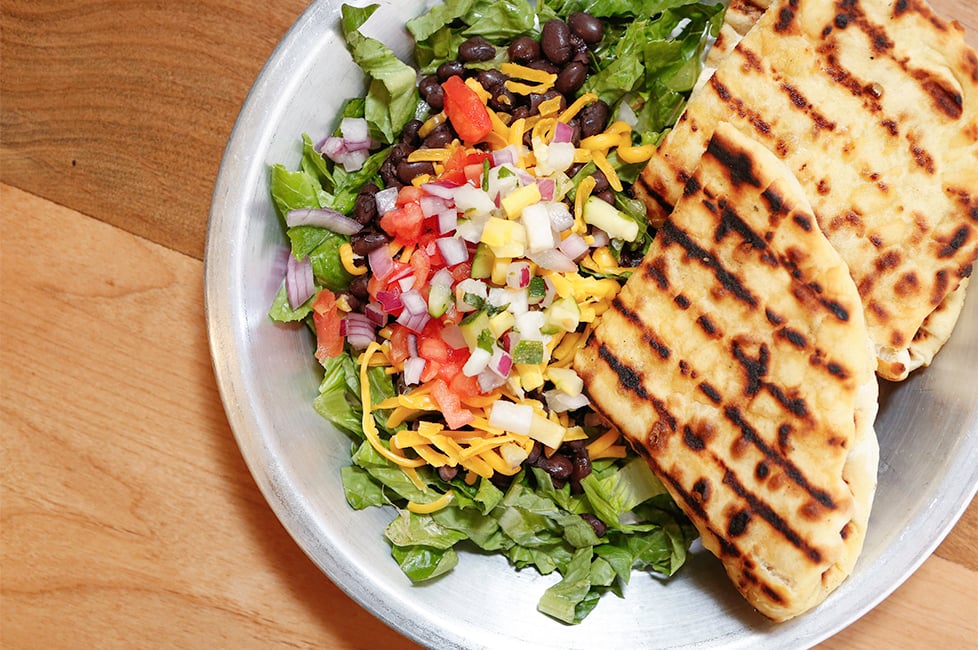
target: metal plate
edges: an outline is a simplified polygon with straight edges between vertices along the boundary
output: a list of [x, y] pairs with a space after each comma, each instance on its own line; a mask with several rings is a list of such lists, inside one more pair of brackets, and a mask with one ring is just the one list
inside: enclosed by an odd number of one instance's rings
[[[754, 612], [728, 583], [719, 562], [700, 548], [676, 578], [666, 583], [646, 574], [634, 574], [623, 599], [607, 595], [581, 626], [564, 626], [536, 612], [536, 601], [557, 576], [539, 577], [531, 570], [516, 572], [501, 558], [462, 552], [459, 566], [448, 575], [426, 586], [412, 586], [393, 560], [382, 533], [393, 512], [374, 508], [356, 513], [345, 503], [338, 468], [349, 462], [349, 443], [314, 412], [311, 406], [320, 379], [308, 331], [273, 324], [266, 314], [281, 279], [283, 236], [268, 193], [269, 165], [280, 162], [293, 169], [301, 157], [300, 136], [307, 131], [315, 141], [327, 133], [343, 100], [363, 92], [363, 80], [338, 34], [339, 0], [320, 0], [306, 10], [270, 57], [249, 95], [230, 138], [215, 186], [206, 253], [206, 306], [213, 363], [230, 424], [256, 482], [291, 535], [330, 579], [381, 620], [421, 644], [441, 648], [684, 648], [705, 646], [734, 648], [810, 646], [840, 631], [891, 593], [928, 557], [963, 512], [978, 488], [978, 375], [978, 296], [970, 295], [954, 335], [931, 368], [918, 372], [901, 385], [883, 385], [877, 429], [881, 450], [879, 486], [864, 550], [853, 575], [815, 611], [784, 624], [771, 624]], [[423, 9], [422, 1], [385, 2], [364, 29], [408, 59], [410, 43], [402, 24]]]

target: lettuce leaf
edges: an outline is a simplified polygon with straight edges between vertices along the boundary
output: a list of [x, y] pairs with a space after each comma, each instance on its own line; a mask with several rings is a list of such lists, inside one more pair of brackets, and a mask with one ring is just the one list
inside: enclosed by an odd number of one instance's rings
[[400, 61], [392, 51], [381, 42], [363, 35], [359, 29], [379, 6], [375, 4], [361, 8], [343, 4], [342, 9], [341, 27], [349, 50], [354, 60], [368, 77], [369, 81], [364, 107], [364, 115], [369, 124], [372, 137], [388, 144], [396, 141], [405, 124], [413, 118], [419, 101], [419, 96], [416, 85], [416, 71], [410, 66]]

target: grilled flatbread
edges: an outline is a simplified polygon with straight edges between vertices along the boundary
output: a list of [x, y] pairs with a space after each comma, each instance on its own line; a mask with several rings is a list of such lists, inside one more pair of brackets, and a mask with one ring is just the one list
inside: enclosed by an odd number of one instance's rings
[[773, 620], [786, 620], [818, 604], [850, 573], [860, 551], [875, 489], [878, 451], [874, 428], [877, 392], [874, 355], [855, 285], [840, 257], [820, 231], [796, 178], [771, 152], [730, 125], [720, 123], [673, 214], [662, 225], [647, 254], [574, 361], [594, 406], [618, 427], [649, 464], [699, 530], [705, 546], [719, 557], [734, 584], [753, 606]]
[[[669, 134], [635, 186], [636, 194], [648, 205], [650, 222], [658, 224], [670, 213], [719, 120], [727, 120], [774, 151], [794, 173], [807, 193], [821, 228], [847, 264], [859, 290], [871, 336], [877, 351], [879, 376], [900, 381], [915, 367], [927, 364], [951, 332], [945, 318], [940, 326], [922, 325], [932, 312], [952, 313], [964, 296], [950, 297], [951, 305], [941, 305], [969, 274], [978, 250], [978, 55], [964, 43], [961, 26], [939, 19], [922, 0], [781, 0], [773, 4], [727, 56], [722, 55], [737, 38], [754, 9], [735, 10], [713, 62], [717, 70], [692, 97], [676, 128]], [[920, 344], [924, 331], [929, 345]]]

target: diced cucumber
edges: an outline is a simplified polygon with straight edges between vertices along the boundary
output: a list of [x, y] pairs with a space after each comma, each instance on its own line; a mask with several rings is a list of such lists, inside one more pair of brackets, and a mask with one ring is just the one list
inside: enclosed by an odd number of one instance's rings
[[539, 364], [543, 362], [543, 345], [542, 341], [529, 340], [523, 339], [518, 342], [514, 348], [512, 354], [514, 364]]
[[495, 258], [491, 249], [487, 244], [480, 242], [477, 246], [472, 262], [470, 277], [480, 279], [490, 278]]
[[430, 316], [437, 318], [445, 314], [449, 306], [454, 302], [452, 289], [450, 285], [438, 284], [432, 284], [429, 289], [428, 306], [428, 312]]
[[556, 299], [545, 311], [545, 324], [541, 331], [547, 334], [551, 334], [561, 331], [571, 332], [575, 331], [580, 322], [580, 309], [576, 301], [569, 297]]
[[465, 318], [459, 325], [462, 335], [469, 349], [473, 350], [479, 347], [479, 338], [484, 330], [489, 330], [489, 318], [485, 311], [478, 311]]
[[639, 235], [639, 224], [607, 202], [595, 196], [589, 196], [583, 208], [583, 218], [585, 223], [593, 225], [607, 232], [610, 237], [632, 243]]

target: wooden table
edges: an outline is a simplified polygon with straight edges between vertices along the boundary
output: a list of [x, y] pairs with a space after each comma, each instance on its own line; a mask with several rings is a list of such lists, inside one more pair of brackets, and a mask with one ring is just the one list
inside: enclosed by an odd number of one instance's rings
[[[238, 453], [212, 377], [203, 310], [203, 253], [211, 192], [223, 148], [244, 97], [274, 45], [304, 8], [305, 0], [160, 2], [112, 0], [2, 0], [0, 197], [2, 220], [2, 307], [0, 311], [2, 471], [0, 538], [0, 646], [6, 648], [121, 647], [234, 647], [409, 648], [415, 646], [371, 616], [326, 579], [291, 540], [264, 501]], [[974, 503], [947, 539], [906, 584], [860, 621], [824, 644], [823, 648], [973, 647], [978, 634], [978, 503]], [[961, 18], [978, 44], [978, 9], [972, 0], [939, 0], [940, 8]]]

